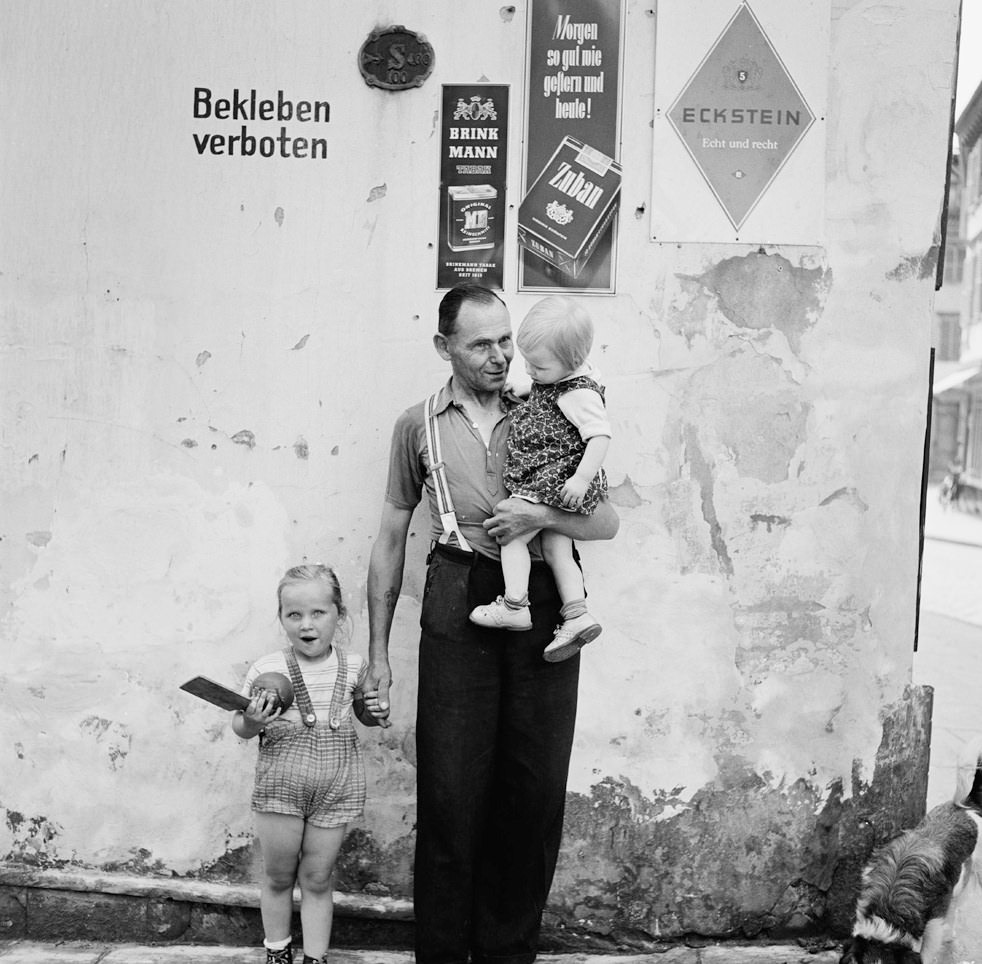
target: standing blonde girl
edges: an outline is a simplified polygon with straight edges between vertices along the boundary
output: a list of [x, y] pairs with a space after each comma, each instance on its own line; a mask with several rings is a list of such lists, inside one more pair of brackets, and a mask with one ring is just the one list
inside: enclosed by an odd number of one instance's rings
[[[248, 708], [233, 713], [232, 728], [241, 739], [260, 738], [252, 805], [264, 865], [260, 901], [267, 964], [293, 964], [291, 928], [294, 884], [300, 887], [304, 964], [317, 964], [327, 959], [333, 916], [332, 874], [348, 823], [361, 815], [365, 800], [365, 773], [351, 712], [366, 726], [387, 725], [387, 711], [380, 710], [376, 693], [362, 692], [367, 668], [361, 656], [345, 653], [333, 644], [337, 625], [346, 615], [335, 571], [324, 565], [303, 565], [289, 569], [278, 585], [278, 616], [290, 646], [260, 658], [249, 670], [241, 692], [251, 700]], [[295, 701], [283, 712], [274, 694], [263, 689], [252, 695], [253, 682], [265, 671], [287, 674], [293, 685]]]
[[[588, 359], [593, 340], [593, 323], [585, 310], [567, 297], [550, 296], [536, 302], [519, 327], [516, 343], [533, 383], [528, 401], [513, 414], [503, 481], [512, 496], [582, 514], [592, 514], [608, 489], [602, 466], [612, 434], [605, 410], [604, 389]], [[560, 612], [563, 621], [542, 654], [547, 661], [556, 662], [569, 658], [601, 633], [601, 628], [587, 611], [583, 576], [575, 556], [572, 539], [553, 530], [541, 530], [542, 555], [552, 569], [563, 604]], [[469, 619], [480, 626], [522, 631], [532, 629], [528, 592], [531, 561], [528, 544], [538, 532], [534, 531], [501, 546], [501, 562], [506, 592], [491, 603], [474, 608]]]

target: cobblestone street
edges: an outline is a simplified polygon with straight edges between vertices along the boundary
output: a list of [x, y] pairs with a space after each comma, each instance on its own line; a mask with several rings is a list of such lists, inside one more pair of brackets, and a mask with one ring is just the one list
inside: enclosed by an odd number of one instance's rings
[[[914, 661], [913, 682], [934, 686], [931, 756], [927, 804], [929, 808], [950, 798], [954, 792], [957, 762], [974, 742], [982, 738], [982, 723], [979, 719], [979, 685], [982, 680], [982, 518], [953, 509], [941, 510], [935, 488], [928, 495], [923, 556], [919, 645]], [[982, 894], [977, 887], [959, 921], [955, 943], [942, 964], [975, 964], [982, 961]]]

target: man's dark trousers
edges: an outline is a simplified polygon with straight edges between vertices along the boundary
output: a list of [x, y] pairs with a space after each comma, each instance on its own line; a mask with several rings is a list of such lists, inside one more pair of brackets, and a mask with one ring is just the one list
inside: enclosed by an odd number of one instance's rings
[[561, 839], [567, 775], [576, 715], [579, 656], [556, 664], [543, 661], [542, 652], [559, 621], [560, 602], [550, 569], [542, 562], [533, 563], [529, 589], [534, 627], [528, 632], [483, 629], [468, 622], [471, 609], [504, 593], [500, 564], [484, 556], [438, 547], [430, 556], [422, 607], [417, 722], [417, 838], [414, 883], [417, 963], [428, 964], [530, 964], [535, 958], [543, 908], [551, 885]]

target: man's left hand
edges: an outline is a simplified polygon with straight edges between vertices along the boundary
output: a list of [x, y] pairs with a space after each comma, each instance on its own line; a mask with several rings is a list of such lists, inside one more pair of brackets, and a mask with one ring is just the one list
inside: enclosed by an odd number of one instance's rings
[[483, 522], [483, 526], [499, 545], [507, 544], [518, 537], [543, 528], [544, 507], [519, 498], [509, 498], [495, 505], [494, 514]]

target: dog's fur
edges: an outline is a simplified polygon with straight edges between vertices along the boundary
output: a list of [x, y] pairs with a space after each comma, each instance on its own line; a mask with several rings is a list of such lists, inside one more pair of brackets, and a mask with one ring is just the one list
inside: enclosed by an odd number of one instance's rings
[[932, 809], [918, 826], [907, 831], [874, 852], [864, 870], [852, 938], [845, 947], [839, 964], [934, 964], [939, 960], [942, 944], [949, 934], [958, 902], [972, 878], [982, 879], [982, 747], [975, 747], [969, 762], [958, 768], [959, 777], [954, 800]]

